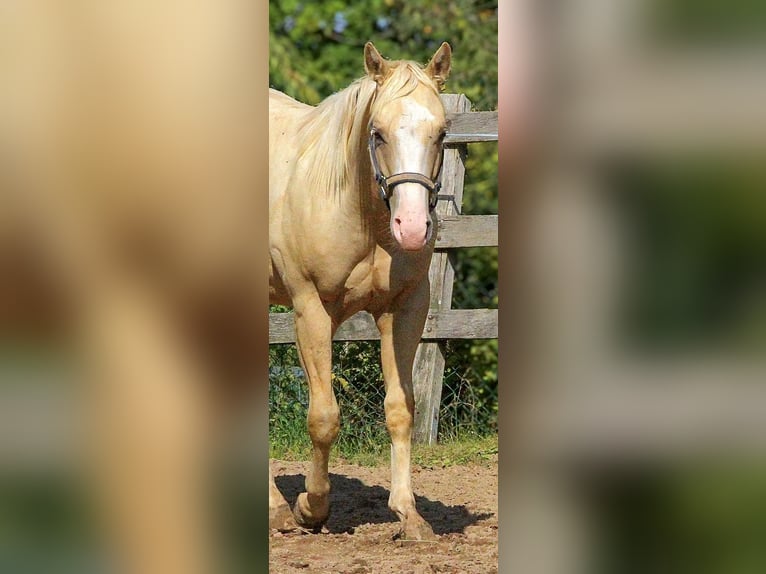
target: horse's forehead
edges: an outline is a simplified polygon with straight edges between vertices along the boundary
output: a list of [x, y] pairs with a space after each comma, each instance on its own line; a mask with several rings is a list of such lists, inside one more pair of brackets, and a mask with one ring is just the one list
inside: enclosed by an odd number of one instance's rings
[[437, 96], [417, 94], [417, 90], [410, 95], [394, 100], [390, 106], [383, 110], [383, 114], [388, 116], [387, 120], [392, 123], [421, 125], [422, 124], [430, 125], [444, 122], [444, 112], [443, 107]]
[[430, 108], [417, 100], [408, 98], [403, 101], [402, 106], [402, 114], [405, 118], [417, 123], [424, 122], [431, 122], [436, 120], [436, 116]]

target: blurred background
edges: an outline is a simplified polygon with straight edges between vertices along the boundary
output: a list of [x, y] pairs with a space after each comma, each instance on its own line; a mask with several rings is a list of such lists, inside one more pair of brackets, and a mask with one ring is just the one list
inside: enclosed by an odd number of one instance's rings
[[[766, 262], [766, 112], [766, 4], [745, 0], [583, 0], [571, 2], [508, 2], [500, 15], [500, 255], [501, 571], [552, 572], [754, 573], [766, 570]], [[505, 121], [515, 119], [519, 100], [534, 111], [534, 137], [522, 142], [525, 161], [510, 168], [517, 140]], [[534, 69], [535, 88], [530, 92], [517, 86]]]

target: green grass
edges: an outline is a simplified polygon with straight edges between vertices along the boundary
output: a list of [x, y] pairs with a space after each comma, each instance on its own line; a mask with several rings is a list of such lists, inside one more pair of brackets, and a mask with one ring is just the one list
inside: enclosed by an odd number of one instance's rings
[[[413, 445], [412, 456], [412, 464], [428, 468], [435, 468], [459, 465], [478, 464], [487, 465], [496, 464], [498, 455], [498, 437], [495, 435], [483, 437], [474, 435], [467, 435], [432, 445]], [[390, 450], [388, 444], [369, 444], [364, 448], [343, 448], [343, 445], [335, 445], [331, 453], [331, 464], [355, 464], [363, 466], [378, 466], [390, 464]], [[270, 443], [270, 457], [282, 460], [309, 460], [311, 452], [310, 442], [307, 435], [305, 441], [287, 446]]]
[[470, 435], [453, 439], [434, 445], [413, 445], [413, 463], [425, 467], [442, 467], [458, 465], [479, 464], [496, 464], [498, 459], [498, 435], [492, 435], [483, 437]]

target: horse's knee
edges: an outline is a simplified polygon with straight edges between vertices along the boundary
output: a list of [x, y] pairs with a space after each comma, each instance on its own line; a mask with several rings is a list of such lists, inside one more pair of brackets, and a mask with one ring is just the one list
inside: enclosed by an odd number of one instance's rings
[[400, 395], [395, 397], [387, 396], [384, 403], [386, 418], [386, 424], [392, 439], [402, 438], [407, 439], [409, 438], [413, 424], [414, 414], [414, 405], [404, 397]]
[[333, 443], [339, 432], [340, 421], [338, 404], [334, 400], [329, 403], [324, 405], [312, 405], [309, 410], [308, 419], [308, 428], [312, 443], [318, 446], [327, 446]]

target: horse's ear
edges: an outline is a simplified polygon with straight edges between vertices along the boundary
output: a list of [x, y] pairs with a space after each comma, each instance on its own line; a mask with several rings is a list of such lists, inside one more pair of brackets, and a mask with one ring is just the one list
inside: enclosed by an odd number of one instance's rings
[[443, 42], [426, 67], [426, 71], [435, 82], [440, 89], [442, 89], [451, 71], [451, 57], [452, 51], [450, 46], [447, 42]]
[[372, 42], [366, 42], [364, 49], [365, 68], [369, 77], [376, 81], [379, 85], [383, 83], [389, 72], [389, 64], [381, 55], [375, 47]]

